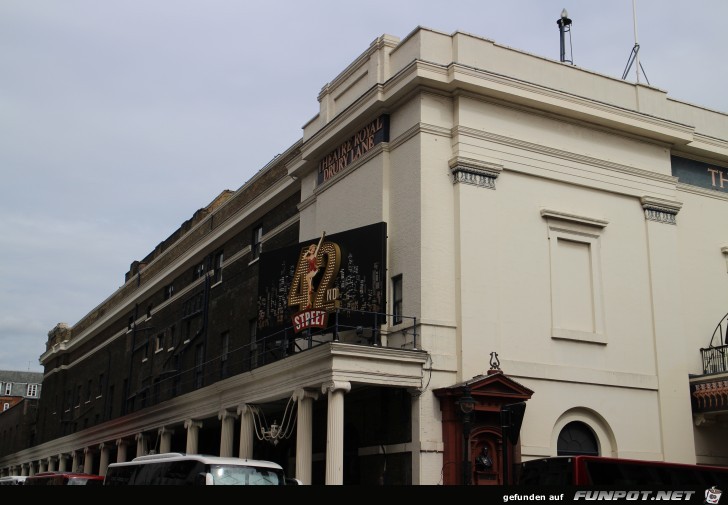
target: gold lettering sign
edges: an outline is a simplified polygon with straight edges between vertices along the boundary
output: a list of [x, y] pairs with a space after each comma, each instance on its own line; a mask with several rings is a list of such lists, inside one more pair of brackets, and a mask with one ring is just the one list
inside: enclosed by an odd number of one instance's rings
[[389, 119], [387, 115], [382, 115], [371, 122], [357, 132], [320, 160], [318, 168], [318, 183], [321, 184], [326, 182], [344, 170], [351, 164], [356, 161], [378, 144], [383, 141], [388, 141]]
[[[323, 235], [318, 245], [311, 244], [301, 250], [288, 296], [288, 306], [298, 306], [300, 312], [313, 309], [330, 312], [335, 310], [339, 303], [339, 291], [333, 286], [340, 269], [341, 259], [341, 253], [338, 244], [331, 242], [323, 242]], [[320, 277], [316, 286], [314, 284], [316, 277]], [[319, 276], [319, 271], [323, 266], [323, 274]]]

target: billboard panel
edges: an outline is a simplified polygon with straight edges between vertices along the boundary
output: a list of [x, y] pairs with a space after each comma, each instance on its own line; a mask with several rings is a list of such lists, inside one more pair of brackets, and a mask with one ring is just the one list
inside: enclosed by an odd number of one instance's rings
[[372, 315], [386, 312], [386, 223], [381, 222], [367, 226], [330, 235], [323, 234], [317, 239], [302, 242], [297, 245], [260, 253], [259, 265], [257, 338], [261, 339], [285, 330], [296, 333], [311, 329], [318, 331], [333, 330], [334, 325], [339, 324], [339, 331], [361, 325], [371, 325]]

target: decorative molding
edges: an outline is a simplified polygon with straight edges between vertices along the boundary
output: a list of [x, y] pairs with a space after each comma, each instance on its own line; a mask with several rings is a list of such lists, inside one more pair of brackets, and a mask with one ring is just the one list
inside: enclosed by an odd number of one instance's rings
[[341, 390], [345, 393], [348, 393], [351, 389], [351, 383], [347, 381], [330, 381], [323, 384], [322, 385], [321, 389], [324, 394]]
[[563, 221], [567, 221], [578, 224], [601, 228], [605, 228], [609, 222], [607, 220], [589, 217], [550, 209], [542, 208], [540, 211], [542, 217], [548, 219], [558, 219]]
[[642, 207], [643, 207], [646, 219], [667, 224], [676, 224], [676, 216], [681, 208], [682, 207], [682, 203], [674, 201], [645, 196], [641, 198]]
[[301, 401], [307, 399], [317, 400], [320, 394], [316, 391], [302, 388], [299, 388], [294, 391], [293, 396], [294, 401]]
[[200, 421], [192, 420], [193, 419], [188, 419], [184, 421], [184, 428], [185, 430], [189, 430], [192, 428], [197, 429], [201, 429], [203, 425], [204, 424]]
[[223, 421], [224, 421], [231, 418], [236, 420], [239, 416], [235, 413], [230, 411], [223, 409], [218, 412], [218, 420]]
[[[673, 186], [678, 184], [679, 179], [675, 176], [658, 173], [602, 159], [571, 152], [556, 148], [490, 132], [462, 126], [457, 126], [452, 129], [453, 137], [460, 135], [494, 143], [513, 148], [560, 159], [572, 163], [580, 164], [580, 170], [583, 170], [583, 164], [602, 170], [607, 170], [642, 178], [662, 184]], [[508, 167], [512, 170], [516, 169]]]
[[453, 179], [453, 184], [462, 183], [490, 189], [495, 189], [495, 181], [503, 170], [502, 165], [488, 163], [473, 159], [458, 156], [451, 159], [448, 163]]

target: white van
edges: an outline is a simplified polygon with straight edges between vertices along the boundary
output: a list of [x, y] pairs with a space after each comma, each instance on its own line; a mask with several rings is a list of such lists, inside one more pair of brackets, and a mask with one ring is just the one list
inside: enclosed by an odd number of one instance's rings
[[108, 466], [103, 485], [185, 485], [189, 486], [212, 485], [288, 485], [301, 483], [295, 479], [286, 479], [282, 467], [276, 463], [269, 461], [179, 453], [165, 453], [137, 457], [128, 462], [113, 463]]

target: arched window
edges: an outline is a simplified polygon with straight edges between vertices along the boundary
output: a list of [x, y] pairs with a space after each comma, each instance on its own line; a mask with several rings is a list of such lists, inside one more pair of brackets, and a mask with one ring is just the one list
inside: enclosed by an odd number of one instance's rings
[[565, 425], [559, 434], [557, 445], [557, 453], [559, 456], [580, 455], [599, 455], [599, 449], [596, 437], [591, 428], [585, 423], [578, 421], [572, 421]]

